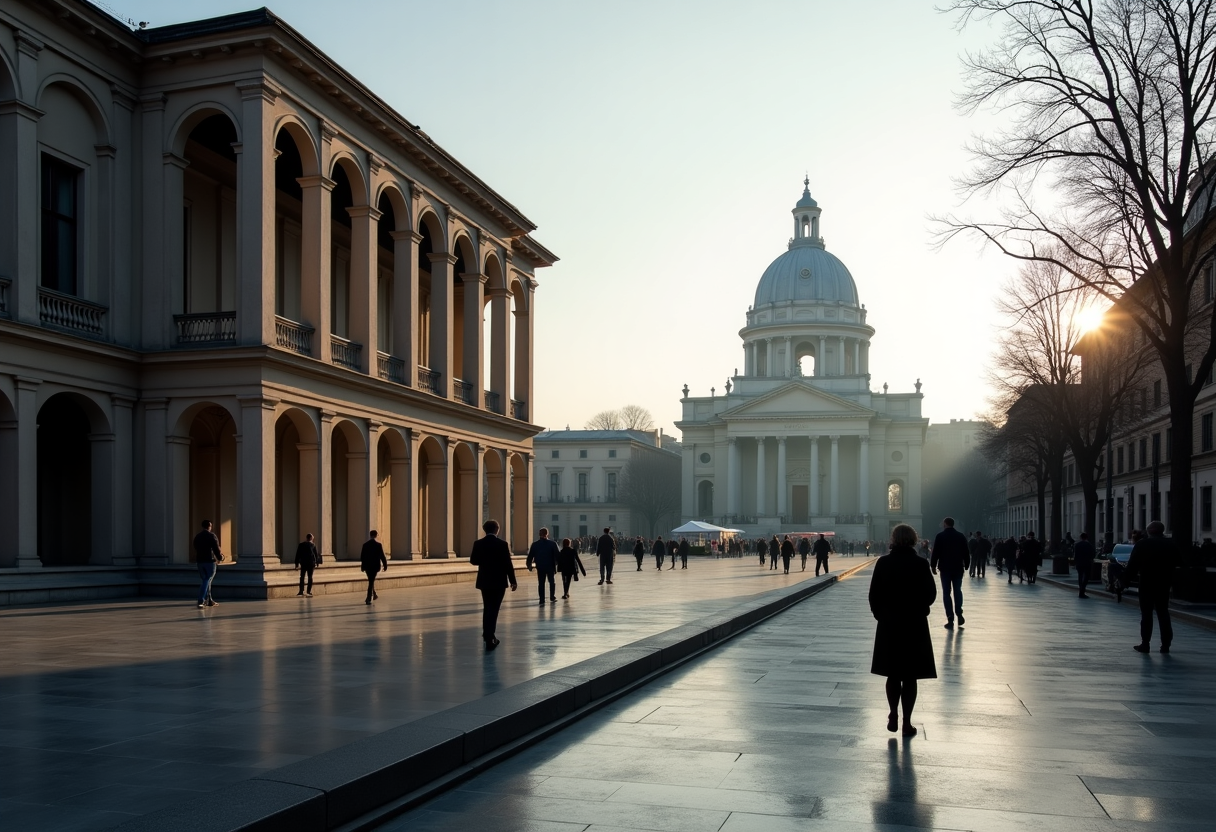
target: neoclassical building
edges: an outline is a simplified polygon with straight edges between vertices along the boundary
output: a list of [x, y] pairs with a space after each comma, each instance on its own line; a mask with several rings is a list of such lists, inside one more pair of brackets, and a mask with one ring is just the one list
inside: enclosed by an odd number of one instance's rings
[[795, 232], [786, 250], [762, 274], [742, 331], [744, 368], [725, 382], [725, 395], [691, 396], [685, 385], [679, 427], [683, 434], [683, 520], [699, 519], [742, 528], [752, 534], [785, 531], [832, 531], [848, 539], [884, 539], [892, 526], [906, 521], [921, 529], [921, 462], [927, 420], [922, 418], [920, 382], [913, 393], [872, 392], [870, 388], [869, 356], [875, 329], [869, 325], [852, 276], [843, 263], [826, 249], [820, 230], [821, 209], [809, 193], [809, 180], [793, 211]]
[[152, 29], [133, 30], [82, 0], [15, 0], [0, 7], [0, 529], [0, 566], [19, 571], [89, 566], [150, 568], [189, 563], [191, 538], [202, 518], [214, 520], [223, 546], [242, 569], [267, 571], [289, 562], [300, 536], [311, 531], [331, 559], [354, 559], [369, 528], [377, 528], [393, 560], [465, 556], [488, 510], [518, 547], [531, 539], [531, 416], [535, 272], [557, 259], [529, 235], [535, 227], [519, 210], [278, 17], [264, 10]]

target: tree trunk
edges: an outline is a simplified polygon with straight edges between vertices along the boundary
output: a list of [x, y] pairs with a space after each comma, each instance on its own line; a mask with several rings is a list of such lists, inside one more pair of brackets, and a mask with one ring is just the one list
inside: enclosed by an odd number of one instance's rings
[[1038, 525], [1036, 533], [1041, 542], [1046, 539], [1046, 506], [1047, 504], [1046, 495], [1049, 478], [1044, 476], [1037, 479], [1036, 485], [1037, 489], [1037, 497]]

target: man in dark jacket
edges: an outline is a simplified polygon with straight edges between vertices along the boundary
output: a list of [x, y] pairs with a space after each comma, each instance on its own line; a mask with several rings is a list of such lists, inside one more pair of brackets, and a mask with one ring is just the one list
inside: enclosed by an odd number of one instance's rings
[[508, 584], [513, 592], [518, 589], [509, 545], [497, 536], [500, 526], [497, 520], [489, 519], [483, 525], [484, 537], [474, 542], [469, 562], [479, 568], [475, 585], [483, 596], [483, 637], [486, 651], [494, 650], [500, 643], [495, 636], [497, 618]]
[[542, 607], [545, 603], [545, 585], [547, 580], [551, 603], [556, 603], [555, 582], [559, 549], [556, 543], [548, 537], [549, 532], [547, 528], [542, 527], [539, 531], [539, 539], [530, 546], [526, 561], [527, 571], [532, 571], [534, 566], [537, 572], [539, 593], [539, 603]]
[[1074, 545], [1073, 554], [1078, 577], [1079, 591], [1079, 598], [1087, 598], [1086, 589], [1090, 578], [1090, 574], [1095, 555], [1095, 549], [1087, 534], [1082, 531], [1079, 541]]
[[368, 581], [368, 589], [365, 604], [370, 605], [378, 596], [374, 589], [376, 576], [380, 570], [387, 571], [387, 562], [383, 547], [377, 540], [377, 531], [372, 529], [369, 533], [369, 540], [363, 544], [360, 557], [362, 571], [366, 573]]
[[[308, 532], [305, 539], [298, 545], [295, 555], [295, 568], [300, 571], [300, 578], [298, 596], [312, 596], [313, 576], [314, 569], [321, 563], [321, 557], [314, 543], [314, 536]], [[305, 582], [307, 578], [307, 593], [305, 589]]]
[[832, 548], [830, 543], [822, 533], [821, 533], [813, 545], [812, 549], [815, 555], [816, 562], [815, 575], [819, 576], [821, 567], [824, 574], [828, 574], [829, 570], [828, 563], [828, 558]]
[[602, 535], [597, 539], [596, 551], [599, 561], [600, 577], [599, 584], [607, 583], [612, 584], [612, 573], [616, 550], [616, 542], [612, 535], [609, 528], [605, 527]]
[[1172, 541], [1164, 537], [1164, 524], [1155, 520], [1146, 527], [1146, 535], [1135, 544], [1129, 557], [1126, 575], [1127, 582], [1139, 577], [1139, 602], [1141, 613], [1141, 642], [1133, 647], [1140, 653], [1149, 653], [1153, 628], [1153, 615], [1155, 611], [1160, 627], [1161, 653], [1169, 653], [1173, 635], [1169, 606], [1169, 594], [1177, 557]]
[[808, 555], [811, 550], [811, 545], [807, 537], [801, 536], [797, 545], [797, 550], [800, 556], [802, 571], [806, 571], [806, 564]]
[[690, 549], [690, 545], [686, 538], [681, 537], [678, 550], [681, 562], [681, 568], [686, 570]]
[[947, 517], [942, 520], [942, 530], [935, 537], [930, 564], [934, 573], [939, 574], [942, 588], [942, 598], [947, 618], [946, 628], [953, 628], [956, 614], [960, 626], [965, 623], [963, 612], [962, 579], [968, 568], [970, 556], [966, 537], [954, 528], [954, 518]]
[[646, 552], [645, 544], [643, 538], [639, 535], [636, 539], [633, 552], [637, 565], [637, 571], [642, 571], [643, 562]]
[[201, 525], [201, 530], [193, 540], [193, 547], [195, 551], [197, 568], [200, 576], [200, 586], [197, 607], [218, 605], [211, 596], [211, 587], [216, 574], [217, 564], [224, 559], [217, 536], [211, 531], [212, 525], [211, 521], [205, 519]]

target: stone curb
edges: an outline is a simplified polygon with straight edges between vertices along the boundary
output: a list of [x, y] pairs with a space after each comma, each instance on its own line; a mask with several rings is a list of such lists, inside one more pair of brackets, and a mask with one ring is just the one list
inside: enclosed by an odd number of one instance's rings
[[118, 826], [114, 832], [324, 832], [361, 829], [383, 821], [536, 742], [680, 664], [870, 565], [874, 559], [866, 559], [839, 572], [792, 587], [769, 591], [743, 603], [533, 679], [202, 796], [132, 820]]

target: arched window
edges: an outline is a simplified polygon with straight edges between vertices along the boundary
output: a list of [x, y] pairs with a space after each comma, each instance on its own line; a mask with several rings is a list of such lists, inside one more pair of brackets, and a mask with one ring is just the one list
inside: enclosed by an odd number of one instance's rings
[[901, 483], [893, 482], [888, 485], [887, 493], [888, 497], [888, 512], [893, 513], [898, 513], [903, 511], [903, 495]]

